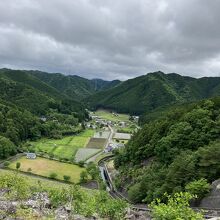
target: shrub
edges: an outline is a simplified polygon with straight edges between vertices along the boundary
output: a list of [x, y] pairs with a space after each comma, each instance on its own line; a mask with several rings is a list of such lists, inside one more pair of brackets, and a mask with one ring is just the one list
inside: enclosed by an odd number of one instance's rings
[[49, 191], [49, 195], [50, 201], [53, 207], [58, 207], [58, 206], [66, 204], [67, 200], [67, 190], [63, 189], [50, 189]]
[[55, 172], [51, 172], [53, 173], [50, 173], [49, 178], [54, 179], [56, 179], [57, 175]]
[[10, 190], [9, 193], [9, 197], [13, 199], [27, 199], [30, 194], [29, 186], [28, 183], [25, 178], [20, 176], [16, 173], [14, 174], [7, 174], [3, 176], [1, 176], [0, 181], [0, 188], [7, 188]]
[[50, 153], [49, 156], [50, 159], [53, 159], [54, 158], [54, 154], [52, 153]]
[[88, 180], [88, 173], [86, 171], [82, 171], [80, 174], [80, 183], [86, 183]]
[[20, 169], [21, 165], [21, 163], [19, 162], [16, 163], [16, 168], [17, 170]]
[[29, 168], [28, 167], [27, 172], [31, 173], [33, 171], [31, 170], [33, 169]]
[[155, 201], [151, 203], [150, 207], [152, 208], [152, 216], [154, 220], [172, 220], [177, 219], [186, 220], [190, 219], [197, 220], [202, 220], [203, 218], [202, 214], [196, 212], [192, 209], [191, 209], [189, 205], [189, 201], [194, 198], [196, 198], [194, 196], [187, 192], [184, 193], [182, 192], [178, 193], [175, 193], [173, 197], [169, 196], [166, 195], [167, 199], [167, 204], [161, 202], [160, 199], [156, 199]]
[[80, 167], [84, 167], [84, 161], [79, 161], [78, 164]]
[[3, 165], [5, 166], [3, 167], [8, 167], [10, 165], [10, 161], [5, 161]]
[[202, 198], [209, 193], [210, 189], [210, 185], [207, 181], [206, 179], [202, 178], [201, 179], [188, 183], [185, 188], [187, 192], [191, 193], [192, 194], [197, 196], [199, 200], [200, 199]]
[[63, 178], [65, 182], [69, 182], [71, 178], [70, 176], [66, 175], [64, 175]]
[[143, 197], [142, 191], [141, 189], [141, 185], [140, 183], [136, 183], [136, 184], [130, 187], [128, 191], [128, 196], [131, 201], [135, 203], [140, 202], [138, 201], [142, 201]]
[[88, 164], [86, 168], [87, 173], [91, 176], [92, 180], [98, 180], [99, 178], [99, 170], [93, 162], [92, 162], [88, 163]]

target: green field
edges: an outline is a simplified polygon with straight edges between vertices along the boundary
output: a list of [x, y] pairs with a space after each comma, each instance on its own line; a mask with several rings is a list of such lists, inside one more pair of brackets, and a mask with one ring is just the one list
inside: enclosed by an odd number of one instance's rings
[[89, 140], [94, 134], [94, 130], [86, 130], [77, 135], [64, 137], [64, 138], [56, 140], [57, 139], [48, 139], [44, 138], [34, 142], [29, 142], [33, 147], [33, 149], [37, 152], [43, 152], [48, 154], [52, 154], [56, 157], [58, 158], [73, 159], [78, 149], [86, 146]]
[[9, 165], [9, 168], [14, 169], [16, 169], [16, 163], [20, 161], [21, 165], [20, 170], [26, 172], [30, 168], [31, 168], [31, 172], [34, 174], [40, 175], [45, 177], [49, 177], [49, 175], [53, 172], [57, 174], [57, 179], [62, 180], [63, 180], [63, 175], [67, 175], [71, 177], [70, 181], [76, 183], [78, 183], [80, 178], [80, 173], [85, 169], [75, 165], [66, 163], [62, 163], [57, 161], [47, 159], [38, 157], [35, 159], [28, 159], [24, 156], [19, 159], [13, 162]]
[[98, 111], [94, 112], [95, 113], [91, 115], [98, 116], [99, 116], [99, 117], [107, 120], [116, 121], [121, 121], [128, 122], [129, 120], [129, 115], [125, 114], [119, 114], [117, 113], [118, 116], [113, 115], [112, 113], [106, 110], [96, 110]]

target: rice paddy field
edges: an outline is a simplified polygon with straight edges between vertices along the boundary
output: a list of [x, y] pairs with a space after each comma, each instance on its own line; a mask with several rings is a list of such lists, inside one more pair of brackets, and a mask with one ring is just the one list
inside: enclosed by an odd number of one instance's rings
[[72, 136], [68, 136], [61, 139], [48, 139], [44, 138], [34, 142], [29, 142], [29, 143], [33, 148], [36, 152], [43, 152], [48, 154], [52, 154], [56, 157], [58, 158], [69, 159], [73, 159], [78, 149], [81, 148], [86, 147], [87, 143], [88, 143], [90, 138], [94, 135], [95, 131], [90, 129], [89, 129], [82, 132], [77, 135]]
[[16, 163], [20, 161], [21, 166], [19, 170], [26, 172], [30, 169], [31, 169], [31, 173], [46, 177], [49, 177], [51, 173], [56, 173], [57, 175], [56, 179], [63, 180], [63, 175], [67, 175], [71, 177], [70, 182], [78, 183], [80, 178], [80, 173], [85, 169], [76, 165], [65, 163], [60, 162], [39, 157], [35, 159], [28, 159], [24, 156], [13, 162], [9, 165], [10, 170], [11, 169], [16, 169]]

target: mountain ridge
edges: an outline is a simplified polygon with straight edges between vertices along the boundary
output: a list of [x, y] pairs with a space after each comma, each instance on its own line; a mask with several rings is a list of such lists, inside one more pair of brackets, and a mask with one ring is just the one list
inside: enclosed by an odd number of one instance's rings
[[119, 112], [134, 114], [141, 114], [145, 112], [151, 111], [158, 108], [158, 107], [167, 106], [174, 104], [195, 101], [220, 95], [220, 77], [203, 77], [199, 79], [187, 76], [182, 76], [178, 74], [174, 73], [166, 74], [160, 71], [158, 72], [154, 72], [131, 79], [130, 79], [119, 84], [115, 87], [109, 89], [105, 91], [101, 91], [91, 96], [86, 100], [89, 106], [94, 109], [101, 108], [105, 108], [115, 110]]

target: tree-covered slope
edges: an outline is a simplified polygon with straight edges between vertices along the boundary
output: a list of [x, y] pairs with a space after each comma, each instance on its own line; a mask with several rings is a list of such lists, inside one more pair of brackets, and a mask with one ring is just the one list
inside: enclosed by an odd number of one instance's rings
[[83, 121], [87, 116], [84, 105], [76, 101], [35, 77], [27, 71], [17, 71], [5, 69], [1, 69], [0, 72], [0, 159], [5, 158], [22, 150], [21, 146], [23, 142], [29, 139], [33, 140], [45, 136], [47, 137], [58, 138], [62, 137], [62, 135], [73, 134], [80, 131], [82, 128], [79, 123]]
[[57, 98], [64, 98], [64, 95], [60, 93], [57, 89], [54, 88], [44, 82], [33, 76], [33, 75], [26, 71], [19, 70], [1, 69], [0, 72], [0, 78], [3, 78], [11, 80], [15, 82], [20, 83], [26, 86], [29, 86], [52, 97]]
[[115, 86], [121, 82], [117, 80], [111, 81], [106, 81], [99, 79], [95, 79], [91, 80], [87, 79], [74, 75], [68, 75], [68, 76], [57, 73], [48, 73], [37, 71], [30, 71], [31, 74], [37, 78], [51, 86], [66, 95], [76, 100], [80, 100], [93, 94], [97, 92], [97, 91], [101, 91]]
[[172, 108], [164, 113], [164, 116], [147, 123], [143, 127], [129, 142], [124, 149], [117, 152], [115, 159], [115, 165], [119, 172], [116, 182], [117, 187], [127, 188], [130, 199], [136, 202], [144, 201], [149, 202], [158, 197], [163, 198], [163, 194], [166, 192], [170, 194], [177, 192], [184, 191], [187, 184], [204, 178], [210, 183], [220, 177], [220, 163], [219, 159], [220, 155], [220, 98], [217, 97], [210, 100], [206, 100], [196, 103]]
[[59, 112], [66, 113], [75, 112], [76, 114], [79, 113], [80, 115], [84, 114], [84, 106], [70, 97], [44, 82], [39, 79], [32, 74], [28, 71], [13, 70], [5, 69], [0, 69], [0, 98], [9, 102], [11, 102], [25, 109], [30, 111], [35, 114], [42, 115], [46, 113], [50, 108], [55, 109]]
[[150, 73], [146, 75], [131, 79], [128, 80], [119, 84], [113, 88], [98, 93], [90, 97], [86, 100], [90, 106], [90, 107], [97, 108], [101, 107], [106, 108], [113, 109], [119, 112], [123, 112], [135, 114], [140, 114], [145, 112], [149, 112], [158, 108], [164, 107], [179, 103], [183, 103], [191, 101], [194, 101], [218, 95], [220, 95], [220, 77], [208, 77], [197, 79], [189, 77], [181, 76], [177, 74], [165, 74], [161, 72], [157, 72], [153, 73]]

